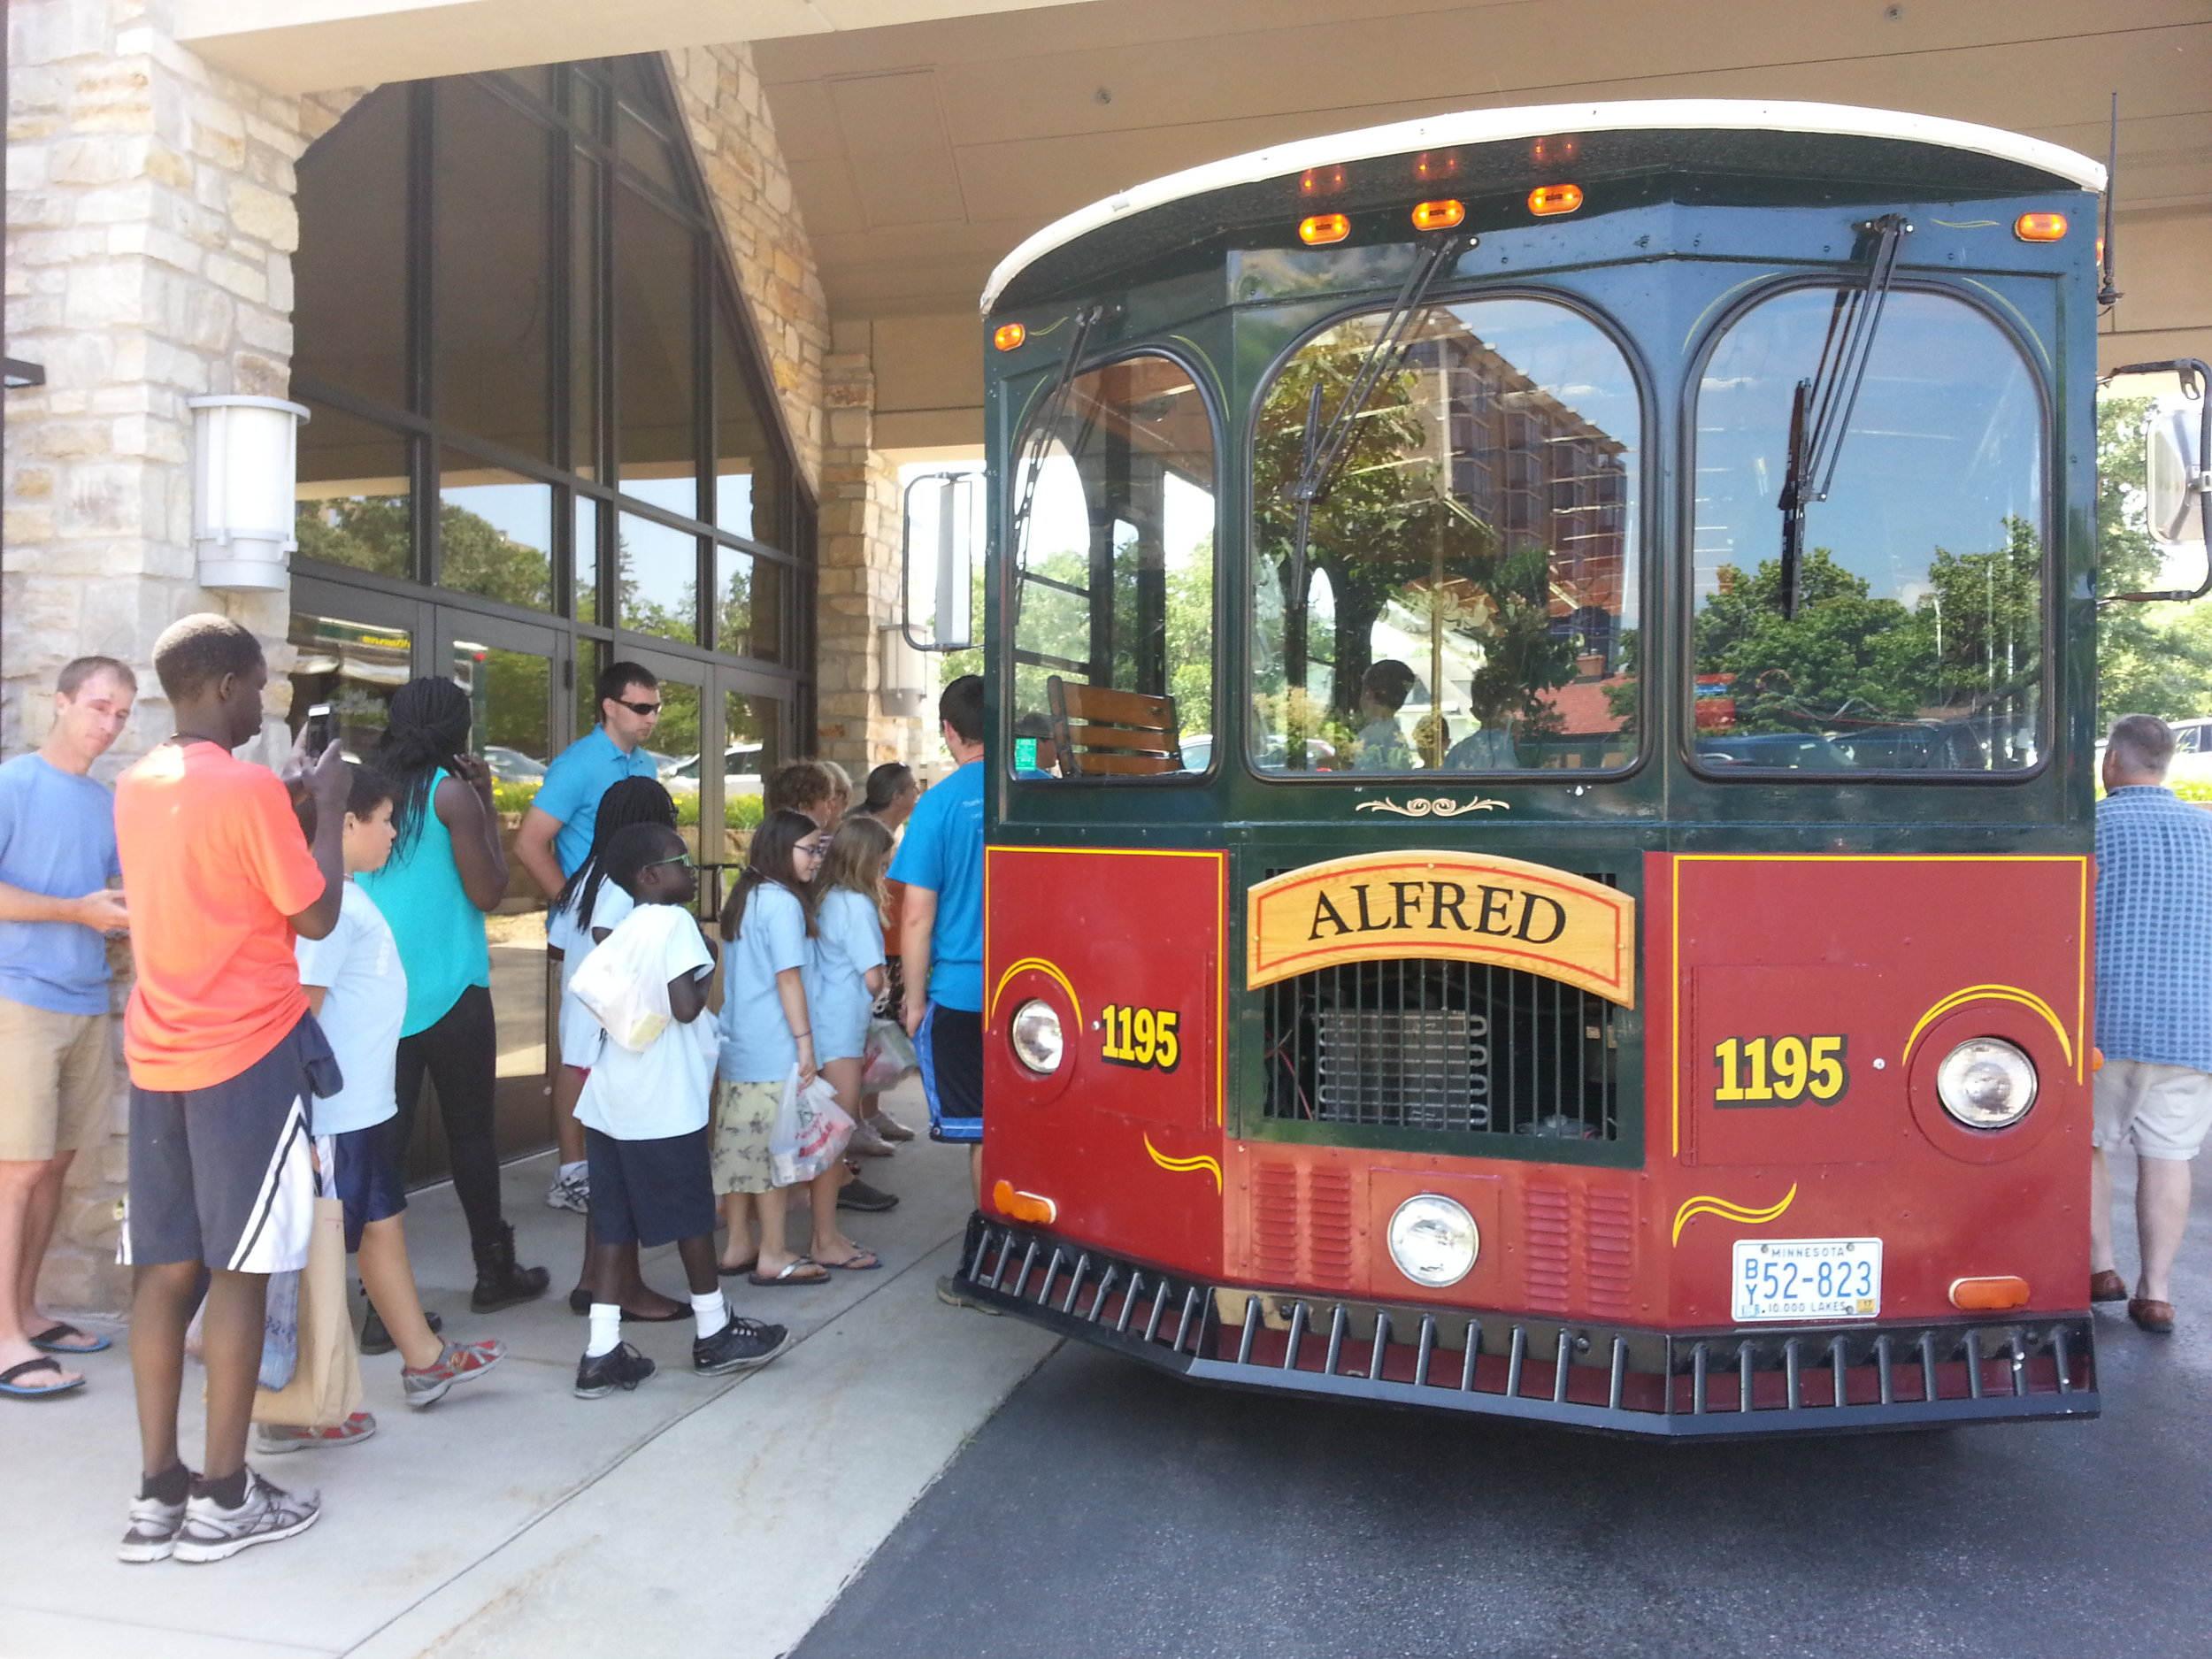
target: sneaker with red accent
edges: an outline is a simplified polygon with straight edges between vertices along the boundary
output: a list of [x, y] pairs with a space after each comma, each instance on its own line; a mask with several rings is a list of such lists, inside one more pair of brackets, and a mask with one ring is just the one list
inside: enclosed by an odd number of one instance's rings
[[439, 1358], [432, 1366], [419, 1370], [403, 1367], [401, 1372], [406, 1403], [413, 1409], [425, 1409], [442, 1399], [456, 1384], [481, 1377], [498, 1363], [506, 1352], [504, 1343], [495, 1338], [466, 1344], [445, 1342]]
[[375, 1434], [377, 1425], [373, 1414], [357, 1411], [339, 1425], [307, 1428], [256, 1423], [254, 1426], [254, 1450], [264, 1456], [280, 1455], [303, 1448], [348, 1446], [358, 1443]]

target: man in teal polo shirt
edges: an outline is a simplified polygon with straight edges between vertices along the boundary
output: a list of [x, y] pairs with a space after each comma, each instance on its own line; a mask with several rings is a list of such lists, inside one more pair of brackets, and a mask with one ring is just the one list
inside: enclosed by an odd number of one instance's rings
[[[516, 856], [550, 900], [590, 852], [600, 800], [614, 783], [627, 777], [654, 778], [657, 765], [643, 746], [656, 727], [663, 705], [657, 679], [649, 670], [634, 662], [616, 662], [600, 674], [595, 687], [600, 724], [554, 759], [517, 833]], [[581, 1129], [573, 1116], [579, 1087], [555, 1056], [555, 1091], [560, 1166], [546, 1202], [554, 1208], [584, 1209], [586, 1163]]]

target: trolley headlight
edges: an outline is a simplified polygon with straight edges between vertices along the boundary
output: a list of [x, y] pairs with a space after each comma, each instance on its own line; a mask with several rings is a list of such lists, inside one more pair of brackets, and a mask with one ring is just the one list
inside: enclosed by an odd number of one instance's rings
[[1010, 1025], [1010, 1041], [1017, 1057], [1028, 1070], [1041, 1076], [1049, 1075], [1059, 1068], [1064, 1053], [1063, 1029], [1057, 1012], [1044, 1001], [1033, 999], [1019, 1005]]
[[2038, 1091], [2038, 1074], [2029, 1056], [2015, 1044], [1999, 1038], [1983, 1036], [1958, 1044], [1942, 1062], [1936, 1075], [1937, 1094], [1945, 1110], [1960, 1124], [1976, 1130], [2000, 1130], [2017, 1123], [2033, 1105]]
[[1455, 1284], [1472, 1269], [1479, 1250], [1479, 1228], [1467, 1209], [1450, 1198], [1426, 1193], [1406, 1200], [1393, 1214], [1387, 1228], [1388, 1248], [1394, 1263], [1406, 1278], [1426, 1287], [1440, 1288]]

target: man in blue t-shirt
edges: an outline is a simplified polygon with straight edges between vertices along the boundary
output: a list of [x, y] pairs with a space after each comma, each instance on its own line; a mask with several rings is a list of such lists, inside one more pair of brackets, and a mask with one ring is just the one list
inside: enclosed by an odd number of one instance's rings
[[[607, 789], [624, 778], [657, 776], [657, 764], [644, 747], [661, 715], [662, 699], [657, 678], [649, 669], [632, 662], [615, 662], [601, 673], [595, 685], [599, 724], [554, 759], [517, 833], [516, 857], [550, 901], [590, 853], [599, 804]], [[552, 1087], [560, 1164], [546, 1199], [549, 1208], [583, 1210], [588, 1202], [583, 1133], [574, 1116], [583, 1078], [553, 1056]]]
[[940, 708], [942, 738], [958, 767], [951, 776], [926, 791], [915, 807], [888, 874], [907, 886], [902, 916], [902, 955], [904, 977], [903, 1024], [914, 1038], [935, 1141], [969, 1143], [979, 1206], [982, 1119], [982, 903], [984, 826], [984, 685], [977, 675], [956, 679], [941, 694]]
[[65, 1174], [76, 1153], [105, 1139], [115, 1097], [105, 934], [128, 927], [124, 897], [107, 885], [120, 876], [111, 792], [87, 775], [128, 720], [137, 688], [131, 669], [111, 658], [92, 657], [68, 663], [57, 681], [54, 723], [39, 749], [0, 764], [0, 1052], [7, 1062], [0, 1070], [0, 1394], [25, 1397], [73, 1389], [85, 1380], [65, 1359], [109, 1348], [110, 1340], [38, 1314], [35, 1287], [57, 1217]]

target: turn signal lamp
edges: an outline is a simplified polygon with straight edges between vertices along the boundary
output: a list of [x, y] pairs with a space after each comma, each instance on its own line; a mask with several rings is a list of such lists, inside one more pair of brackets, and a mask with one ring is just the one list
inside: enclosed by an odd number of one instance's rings
[[2015, 234], [2020, 241], [2034, 242], [2050, 242], [2061, 240], [2067, 234], [2068, 222], [2065, 215], [2054, 212], [2031, 212], [2020, 215], [2014, 223]]
[[994, 332], [993, 340], [994, 347], [1002, 351], [1010, 351], [1018, 347], [1025, 342], [1026, 335], [1025, 326], [1018, 322], [1003, 324]]
[[1341, 242], [1348, 236], [1351, 226], [1348, 216], [1339, 213], [1309, 216], [1299, 222], [1298, 232], [1301, 241], [1309, 245], [1324, 245]]
[[1003, 1213], [1018, 1221], [1041, 1225], [1051, 1225], [1056, 1216], [1056, 1205], [1048, 1197], [1017, 1191], [1009, 1180], [1000, 1179], [994, 1184], [993, 1195], [995, 1204]]
[[2013, 1276], [1962, 1278], [1951, 1283], [1948, 1298], [1958, 1310], [1973, 1311], [2000, 1310], [2025, 1306], [2030, 1299], [2030, 1286], [2024, 1279]]
[[1538, 216], [1553, 216], [1574, 212], [1583, 204], [1584, 194], [1580, 187], [1573, 184], [1558, 184], [1537, 187], [1527, 196], [1530, 211]]
[[1337, 194], [1344, 188], [1346, 181], [1345, 171], [1340, 165], [1307, 169], [1301, 177], [1301, 194], [1307, 196], [1324, 196]]
[[1417, 231], [1431, 231], [1450, 229], [1461, 224], [1466, 216], [1463, 203], [1457, 200], [1446, 199], [1419, 203], [1411, 211], [1411, 223]]

